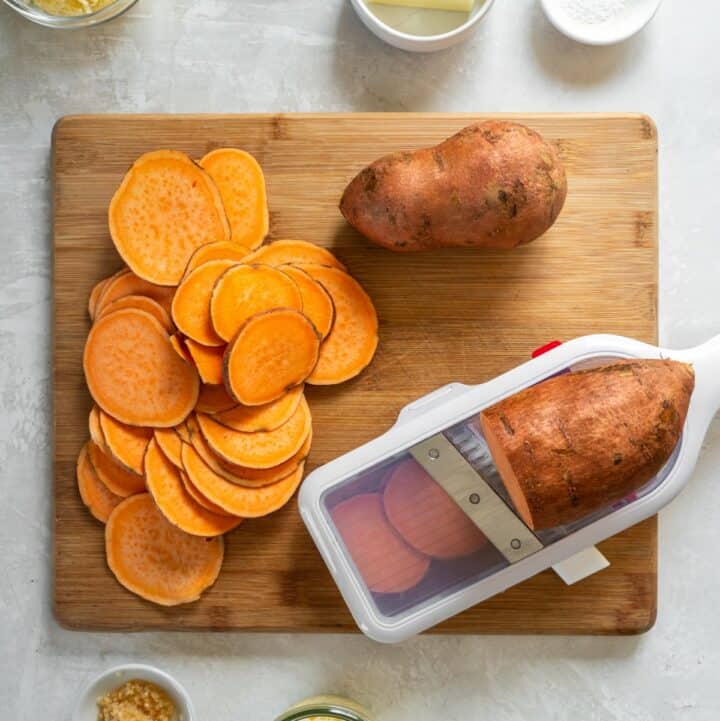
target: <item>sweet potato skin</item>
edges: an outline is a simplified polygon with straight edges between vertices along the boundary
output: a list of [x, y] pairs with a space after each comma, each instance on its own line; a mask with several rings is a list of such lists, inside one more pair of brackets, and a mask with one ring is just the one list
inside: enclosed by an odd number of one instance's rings
[[520, 515], [531, 529], [541, 530], [570, 523], [620, 500], [641, 487], [655, 475], [669, 459], [680, 437], [694, 386], [694, 372], [689, 365], [667, 360], [622, 360], [597, 368], [573, 372], [553, 378], [507, 398], [480, 413], [480, 423], [497, 468]]
[[530, 242], [544, 233], [555, 221], [563, 206], [567, 191], [566, 173], [556, 150], [537, 133], [522, 125], [503, 121], [489, 121], [471, 125], [435, 147], [409, 152], [399, 152], [383, 157], [361, 171], [346, 188], [340, 203], [340, 210], [350, 224], [374, 243], [394, 251], [417, 251], [450, 246], [507, 249]]

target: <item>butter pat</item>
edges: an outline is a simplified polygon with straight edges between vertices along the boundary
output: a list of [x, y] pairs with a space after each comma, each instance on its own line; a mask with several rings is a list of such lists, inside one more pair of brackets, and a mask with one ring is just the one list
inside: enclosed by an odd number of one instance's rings
[[450, 11], [469, 12], [472, 10], [475, 0], [370, 0], [374, 4], [378, 4], [407, 7]]

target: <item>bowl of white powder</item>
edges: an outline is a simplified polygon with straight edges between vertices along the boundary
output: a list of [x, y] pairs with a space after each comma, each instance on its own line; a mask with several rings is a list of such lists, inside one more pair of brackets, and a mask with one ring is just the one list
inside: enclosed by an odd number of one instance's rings
[[585, 44], [596, 45], [609, 45], [621, 42], [636, 34], [647, 25], [657, 12], [662, 0], [541, 0], [542, 7], [550, 22], [561, 32], [572, 39]]

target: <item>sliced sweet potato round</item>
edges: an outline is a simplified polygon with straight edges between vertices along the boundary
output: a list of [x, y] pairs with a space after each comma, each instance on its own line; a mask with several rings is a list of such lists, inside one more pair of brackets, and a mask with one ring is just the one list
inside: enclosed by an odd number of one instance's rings
[[439, 484], [411, 457], [397, 466], [393, 471], [383, 492], [384, 510], [390, 523], [406, 542], [418, 551], [433, 558], [445, 560], [466, 556], [484, 548], [488, 542], [486, 537]]
[[174, 429], [180, 438], [182, 442], [186, 443], [190, 443], [191, 441], [190, 433], [187, 426], [187, 422], [184, 422], [177, 425]]
[[112, 275], [102, 279], [95, 284], [92, 289], [88, 301], [88, 313], [91, 320], [94, 320], [97, 306], [99, 300], [106, 287], [110, 281], [114, 280], [118, 276], [131, 272], [127, 267], [124, 267]]
[[316, 280], [300, 267], [289, 265], [285, 265], [278, 268], [288, 275], [298, 284], [302, 298], [303, 312], [312, 322], [323, 341], [328, 336], [333, 326], [335, 315], [334, 305], [330, 295], [320, 282]]
[[238, 264], [226, 271], [218, 280], [214, 288], [210, 305], [210, 310], [213, 327], [218, 336], [226, 341], [230, 341], [249, 318], [259, 313], [278, 308], [302, 310], [302, 298], [298, 286], [291, 278], [280, 271], [269, 266]]
[[302, 446], [311, 430], [311, 416], [307, 403], [303, 397], [294, 415], [279, 428], [273, 431], [253, 433], [244, 433], [232, 430], [214, 420], [211, 416], [200, 414], [195, 415], [200, 429], [212, 450], [226, 461], [238, 465], [261, 469], [271, 468], [291, 458]]
[[137, 295], [124, 296], [104, 305], [96, 315], [96, 320], [112, 312], [126, 308], [134, 308], [145, 311], [157, 319], [168, 333], [172, 333], [174, 329], [172, 321], [168, 313], [158, 302], [147, 296]]
[[286, 461], [276, 466], [266, 469], [256, 469], [229, 463], [220, 457], [211, 449], [192, 416], [188, 421], [188, 426], [191, 430], [191, 444], [209, 467], [216, 473], [230, 482], [250, 488], [258, 488], [275, 483], [284, 478], [294, 471], [300, 463], [306, 459], [310, 452], [312, 441], [312, 431], [308, 436], [298, 452]]
[[83, 365], [88, 388], [98, 406], [108, 414], [128, 425], [155, 427], [172, 427], [185, 419], [195, 406], [199, 391], [199, 377], [194, 367], [182, 360], [171, 345], [168, 335], [157, 320], [145, 312], [134, 309], [122, 309], [97, 320], [89, 333], [84, 352]]
[[346, 270], [345, 266], [336, 258], [334, 254], [325, 248], [306, 241], [294, 240], [276, 240], [257, 249], [246, 261], [250, 263], [261, 263], [274, 266], [280, 266], [285, 264], [314, 263], [338, 268], [342, 270]]
[[376, 311], [370, 298], [357, 281], [339, 269], [318, 265], [304, 264], [300, 266], [322, 284], [332, 297], [335, 309], [335, 320], [332, 330], [322, 345], [318, 362], [307, 382], [316, 385], [329, 385], [343, 382], [357, 375], [368, 366], [374, 355], [378, 342], [378, 321]]
[[208, 174], [185, 154], [175, 151], [160, 150], [148, 153], [137, 159], [126, 175], [111, 201], [109, 209], [109, 229], [116, 249], [126, 263], [138, 276], [158, 285], [172, 286], [178, 284], [195, 249], [209, 242], [230, 239], [230, 229], [219, 191]]
[[153, 434], [152, 429], [143, 427], [129, 426], [118, 421], [104, 412], [100, 411], [99, 420], [106, 449], [118, 462], [129, 470], [139, 475], [143, 475], [143, 460], [147, 446]]
[[188, 349], [186, 340], [178, 333], [170, 334], [170, 343], [177, 354], [186, 362], [193, 366], [195, 365], [192, 357]]
[[320, 349], [320, 336], [311, 321], [301, 312], [288, 309], [278, 309], [254, 315], [244, 324], [228, 347], [224, 357], [224, 379], [227, 390], [239, 403], [248, 406], [264, 405], [280, 398], [293, 388], [303, 383], [317, 363]]
[[172, 304], [172, 317], [176, 326], [187, 338], [192, 339], [205, 346], [217, 346], [224, 345], [224, 341], [215, 333], [210, 316], [210, 301], [216, 281], [229, 269], [237, 265], [233, 260], [211, 260], [194, 269], [185, 277], [176, 290]]
[[123, 297], [131, 295], [136, 296], [145, 296], [157, 302], [169, 315], [171, 308], [171, 304], [175, 288], [156, 285], [147, 281], [127, 269], [123, 272], [120, 272], [110, 278], [104, 288], [95, 306], [95, 316], [99, 315], [104, 307]]
[[224, 554], [223, 537], [209, 539], [187, 534], [166, 520], [148, 493], [144, 493], [125, 500], [114, 509], [107, 523], [105, 533], [106, 554], [108, 566], [120, 584], [143, 599], [166, 607], [196, 601], [204, 591], [214, 584], [220, 572]]
[[226, 347], [224, 342], [222, 346], [207, 346], [199, 343], [188, 337], [185, 342], [186, 347], [192, 360], [198, 371], [201, 380], [204, 384], [219, 385], [223, 383], [223, 359]]
[[175, 526], [192, 535], [207, 537], [214, 537], [225, 533], [239, 525], [242, 519], [212, 513], [192, 499], [185, 489], [179, 471], [166, 457], [153, 439], [148, 446], [145, 462], [147, 487], [162, 514]]
[[262, 169], [253, 156], [246, 152], [235, 148], [221, 148], [210, 152], [201, 159], [200, 164], [213, 179], [220, 192], [230, 224], [233, 242], [254, 249], [261, 244], [269, 230], [269, 217], [265, 182]]
[[230, 241], [218, 241], [206, 244], [197, 248], [191, 257], [185, 270], [184, 277], [186, 277], [192, 270], [209, 261], [214, 260], [228, 260], [240, 262], [251, 253], [250, 249], [240, 244]]
[[304, 388], [302, 384], [291, 389], [281, 397], [265, 405], [251, 406], [239, 405], [232, 409], [215, 414], [215, 420], [231, 429], [248, 433], [275, 430], [289, 420], [296, 410], [303, 395]]
[[155, 429], [154, 436], [156, 442], [165, 455], [177, 468], [182, 469], [181, 452], [182, 444], [182, 440], [176, 430], [168, 428], [169, 429]]
[[142, 492], [146, 490], [145, 478], [125, 468], [91, 441], [88, 445], [88, 456], [98, 476], [104, 485], [114, 494], [124, 498]]
[[384, 594], [404, 592], [416, 586], [424, 577], [430, 567], [430, 559], [412, 548], [395, 532], [385, 516], [380, 493], [367, 493], [354, 496], [340, 503], [331, 510], [330, 515], [360, 575], [371, 592]]
[[278, 510], [288, 502], [302, 481], [304, 469], [304, 461], [289, 476], [273, 484], [258, 488], [248, 488], [230, 482], [212, 470], [202, 459], [193, 446], [183, 444], [183, 463], [189, 478], [198, 490], [207, 498], [228, 512], [246, 518], [254, 518], [264, 516]]
[[124, 498], [113, 493], [102, 483], [89, 458], [87, 443], [82, 449], [78, 458], [76, 471], [79, 493], [84, 504], [95, 518], [105, 524], [111, 512]]
[[223, 385], [202, 384], [196, 406], [196, 411], [212, 415], [224, 411], [229, 410], [237, 406], [237, 402], [230, 396]]
[[105, 447], [105, 441], [100, 424], [100, 410], [95, 404], [90, 412], [88, 422], [90, 439], [103, 450]]
[[194, 485], [184, 470], [180, 470], [180, 475], [183, 485], [188, 494], [196, 503], [217, 515], [224, 516], [234, 516], [222, 508], [205, 497]]

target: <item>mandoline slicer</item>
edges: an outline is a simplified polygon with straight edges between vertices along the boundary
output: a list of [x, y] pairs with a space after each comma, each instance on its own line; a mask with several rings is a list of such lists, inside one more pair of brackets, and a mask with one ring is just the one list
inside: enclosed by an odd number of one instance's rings
[[[299, 500], [301, 515], [361, 631], [382, 643], [402, 641], [552, 566], [569, 584], [609, 565], [593, 545], [657, 513], [683, 488], [693, 471], [708, 426], [720, 405], [720, 336], [691, 350], [671, 351], [619, 336], [593, 335], [571, 340], [492, 380], [476, 386], [451, 383], [406, 406], [387, 433], [315, 470], [303, 483]], [[560, 373], [600, 365], [621, 358], [668, 358], [693, 364], [697, 380], [682, 435], [668, 462], [651, 481], [627, 498], [567, 525], [533, 533], [514, 511], [476, 421], [479, 411], [525, 388]]]

